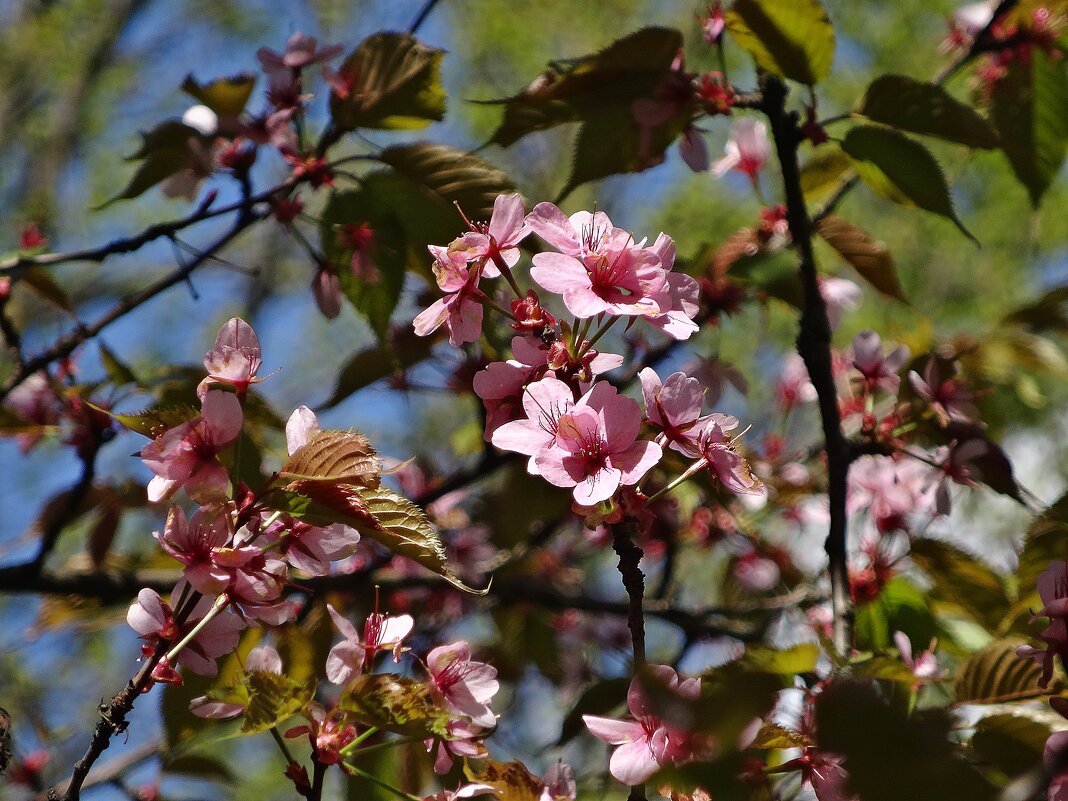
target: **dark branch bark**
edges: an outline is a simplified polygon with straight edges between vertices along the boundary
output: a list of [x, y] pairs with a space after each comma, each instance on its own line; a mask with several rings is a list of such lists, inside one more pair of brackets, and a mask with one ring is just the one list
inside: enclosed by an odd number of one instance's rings
[[830, 525], [825, 547], [829, 559], [834, 645], [839, 654], [847, 657], [852, 651], [854, 612], [849, 594], [846, 491], [851, 453], [849, 445], [841, 430], [839, 409], [831, 359], [831, 332], [825, 303], [819, 291], [818, 278], [811, 237], [811, 224], [801, 187], [797, 152], [801, 137], [796, 118], [786, 110], [787, 87], [783, 81], [773, 76], [763, 75], [761, 84], [764, 100], [763, 109], [769, 120], [783, 179], [789, 228], [798, 257], [798, 265], [804, 296], [797, 346], [817, 393], [827, 460]]

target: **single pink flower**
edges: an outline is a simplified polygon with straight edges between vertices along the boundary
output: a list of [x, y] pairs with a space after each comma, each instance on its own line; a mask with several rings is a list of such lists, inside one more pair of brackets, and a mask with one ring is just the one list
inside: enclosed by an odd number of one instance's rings
[[[609, 768], [613, 777], [627, 785], [643, 784], [663, 766], [671, 764], [680, 765], [692, 760], [703, 750], [693, 735], [669, 725], [653, 713], [645, 696], [639, 679], [635, 678], [631, 683], [627, 699], [632, 720], [621, 720], [584, 714], [583, 720], [589, 732], [606, 743], [618, 746], [611, 756]], [[700, 679], [680, 680], [674, 669], [664, 665], [651, 665], [648, 672], [671, 692], [685, 700], [695, 701], [700, 693]]]
[[738, 420], [728, 415], [718, 414], [701, 416], [701, 407], [705, 390], [697, 379], [688, 377], [682, 372], [673, 373], [663, 384], [653, 368], [644, 368], [639, 374], [642, 387], [647, 420], [662, 431], [662, 443], [681, 453], [694, 457], [700, 453], [699, 435], [707, 428], [708, 423], [717, 423], [722, 431], [730, 431], [738, 426]]
[[779, 378], [776, 388], [776, 395], [783, 411], [789, 411], [803, 403], [810, 402], [817, 399], [817, 394], [815, 388], [811, 382], [803, 360], [796, 352], [790, 352], [785, 358], [780, 369]]
[[489, 785], [473, 783], [462, 785], [451, 791], [443, 789], [436, 794], [431, 796], [425, 796], [424, 801], [455, 801], [481, 795], [492, 794], [496, 795], [501, 793], [499, 789]]
[[488, 278], [501, 275], [496, 262], [500, 260], [511, 269], [520, 259], [519, 243], [530, 234], [531, 230], [527, 223], [525, 206], [520, 194], [498, 195], [495, 200], [492, 215], [488, 224], [471, 223], [473, 230], [463, 235], [450, 245], [448, 249], [463, 253], [468, 261], [485, 260], [484, 273]]
[[206, 507], [199, 510], [188, 521], [182, 507], [174, 506], [169, 510], [163, 532], [154, 532], [154, 536], [166, 553], [184, 565], [183, 577], [195, 589], [206, 594], [217, 595], [225, 589], [231, 577], [231, 570], [218, 564], [217, 553], [230, 550], [231, 538], [228, 512]]
[[819, 292], [824, 301], [829, 323], [832, 330], [837, 329], [841, 319], [843, 311], [855, 309], [859, 304], [863, 296], [862, 291], [858, 285], [847, 279], [833, 277], [817, 276]]
[[289, 36], [283, 54], [262, 46], [257, 52], [257, 57], [264, 71], [269, 74], [300, 69], [306, 66], [331, 59], [343, 52], [343, 46], [339, 45], [330, 46], [319, 49], [316, 38], [297, 32]]
[[574, 487], [573, 498], [582, 506], [592, 506], [611, 497], [620, 485], [635, 485], [660, 459], [663, 452], [657, 443], [637, 439], [642, 417], [637, 403], [628, 397], [617, 394], [615, 388], [605, 382], [598, 382], [572, 407], [560, 414], [553, 424], [550, 416], [542, 427], [547, 434], [555, 428], [553, 444], [534, 455], [536, 470], [551, 484], [562, 487]]
[[566, 763], [559, 761], [544, 774], [544, 785], [538, 801], [574, 801], [577, 797], [577, 786], [573, 769]]
[[853, 353], [852, 364], [863, 376], [867, 390], [873, 393], [877, 388], [891, 395], [896, 393], [900, 382], [898, 373], [908, 359], [910, 349], [901, 345], [885, 356], [880, 336], [875, 331], [865, 331], [856, 335], [853, 342]]
[[[128, 611], [127, 622], [146, 642], [143, 649], [147, 655], [152, 653], [157, 643], [177, 644], [206, 614], [215, 599], [203, 597], [182, 625], [178, 625], [174, 618], [174, 609], [153, 590], [142, 589]], [[225, 612], [211, 619], [191, 642], [180, 651], [177, 657], [178, 662], [199, 675], [214, 676], [217, 672], [217, 659], [230, 653], [237, 647], [241, 631], [246, 624], [236, 615]], [[182, 596], [180, 583], [172, 594], [172, 598]]]
[[722, 3], [717, 1], [710, 4], [706, 17], [698, 18], [705, 41], [711, 45], [717, 46], [721, 43], [725, 27], [725, 15], [722, 7]]
[[560, 253], [538, 253], [533, 258], [532, 277], [543, 289], [561, 294], [568, 310], [577, 317], [585, 319], [602, 313], [654, 317], [669, 312], [672, 308], [665, 270], [656, 251], [634, 241], [629, 233], [612, 225], [604, 213], [577, 212], [568, 218], [554, 204], [542, 202], [526, 217], [531, 229]]
[[651, 249], [660, 259], [662, 267], [667, 272], [665, 280], [668, 303], [664, 314], [649, 319], [650, 324], [677, 340], [686, 340], [700, 328], [693, 320], [700, 311], [700, 286], [694, 278], [683, 273], [672, 272], [676, 254], [676, 248], [672, 239], [662, 232], [658, 236]]
[[240, 402], [232, 393], [215, 390], [207, 392], [203, 400], [201, 416], [168, 430], [144, 447], [139, 454], [146, 465], [155, 475], [148, 485], [148, 499], [153, 502], [163, 500], [183, 485], [191, 499], [202, 505], [226, 499], [229, 480], [228, 472], [216, 459], [217, 454], [236, 440], [242, 427], [243, 414]]
[[916, 679], [917, 686], [925, 682], [941, 678], [945, 673], [939, 666], [934, 652], [937, 642], [934, 638], [927, 649], [914, 656], [912, 650], [912, 645], [908, 635], [901, 631], [895, 631], [893, 638], [902, 659], [912, 672]]
[[[493, 433], [491, 440], [498, 448], [531, 456], [527, 471], [534, 475], [541, 475], [535, 460], [538, 455], [556, 443], [558, 425], [560, 418], [575, 406], [574, 393], [569, 385], [552, 376], [546, 376], [526, 386], [521, 400], [527, 418], [512, 421], [498, 427]], [[598, 397], [609, 391], [607, 383], [599, 383]]]
[[243, 320], [235, 317], [231, 319], [220, 328], [213, 347], [204, 357], [204, 365], [209, 375], [199, 384], [197, 392], [202, 401], [212, 383], [223, 383], [234, 387], [238, 397], [243, 397], [251, 384], [259, 382], [256, 376], [262, 363], [260, 343], [253, 329]]
[[947, 367], [944, 361], [932, 356], [927, 361], [922, 377], [915, 371], [910, 371], [908, 378], [913, 389], [920, 398], [928, 403], [929, 407], [942, 427], [948, 426], [950, 422], [969, 423], [977, 423], [980, 417], [979, 410], [974, 402], [974, 395], [962, 380], [955, 377], [955, 364]]
[[700, 419], [690, 432], [696, 437], [696, 452], [725, 488], [737, 494], [750, 495], [763, 495], [765, 491], [764, 485], [753, 474], [750, 466], [744, 457], [737, 452], [734, 441], [727, 432], [737, 424], [736, 419], [727, 415], [713, 414]]
[[1037, 588], [1044, 606], [1032, 619], [1044, 616], [1049, 618], [1049, 624], [1039, 637], [1045, 645], [1044, 649], [1021, 645], [1015, 652], [1020, 658], [1032, 658], [1042, 666], [1042, 675], [1038, 683], [1044, 690], [1049, 684], [1054, 674], [1054, 658], [1059, 656], [1063, 666], [1068, 655], [1068, 627], [1065, 622], [1068, 618], [1068, 563], [1061, 561], [1050, 561], [1047, 570], [1040, 574], [1036, 581]]
[[359, 674], [366, 663], [369, 667], [378, 651], [393, 651], [395, 661], [399, 661], [402, 640], [409, 635], [414, 626], [414, 620], [410, 615], [390, 616], [372, 613], [365, 620], [362, 640], [353, 625], [328, 604], [328, 611], [334, 623], [344, 640], [332, 647], [327, 657], [326, 676], [333, 684], [344, 685]]
[[732, 125], [725, 148], [726, 155], [714, 163], [711, 168], [714, 175], [720, 177], [732, 169], [745, 173], [755, 185], [760, 171], [771, 156], [771, 145], [767, 135], [767, 129], [765, 123], [750, 117], [743, 117]]
[[436, 301], [413, 320], [414, 331], [421, 336], [427, 336], [443, 324], [447, 324], [450, 334], [450, 344], [458, 346], [466, 342], [476, 342], [481, 335], [483, 319], [482, 293], [478, 286], [482, 268], [476, 265], [474, 269], [469, 269], [465, 256], [459, 252], [436, 246], [428, 246], [435, 257], [433, 268], [439, 287], [448, 294]]
[[444, 775], [450, 772], [456, 759], [485, 759], [489, 755], [483, 740], [488, 733], [484, 727], [475, 724], [465, 718], [458, 718], [447, 722], [446, 727], [448, 736], [442, 739], [428, 738], [423, 742], [428, 753], [434, 753], [434, 772], [439, 775]]
[[434, 687], [451, 709], [470, 718], [476, 726], [491, 727], [496, 724], [496, 717], [488, 704], [499, 688], [496, 668], [484, 663], [471, 660], [471, 648], [466, 641], [460, 641], [451, 645], [434, 648], [427, 656], [426, 666]]

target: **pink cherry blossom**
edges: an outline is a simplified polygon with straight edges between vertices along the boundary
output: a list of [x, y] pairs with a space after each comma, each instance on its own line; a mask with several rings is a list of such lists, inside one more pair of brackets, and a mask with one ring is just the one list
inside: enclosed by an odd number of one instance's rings
[[182, 508], [174, 505], [169, 511], [163, 532], [153, 532], [165, 552], [184, 565], [183, 577], [194, 589], [207, 594], [217, 595], [226, 588], [231, 576], [231, 570], [218, 564], [217, 559], [218, 553], [227, 550], [231, 540], [228, 513], [209, 507], [202, 508], [188, 520]]
[[976, 423], [979, 419], [979, 411], [974, 402], [974, 395], [967, 387], [963, 381], [955, 377], [955, 363], [947, 366], [946, 362], [933, 356], [927, 360], [922, 377], [915, 371], [910, 371], [908, 378], [913, 389], [922, 400], [926, 401], [941, 426], [946, 428], [951, 422], [968, 423]]
[[1042, 675], [1038, 683], [1044, 690], [1049, 684], [1054, 674], [1054, 658], [1059, 656], [1063, 667], [1068, 653], [1068, 565], [1065, 561], [1050, 561], [1047, 569], [1035, 581], [1044, 607], [1032, 618], [1045, 617], [1049, 618], [1049, 624], [1039, 637], [1045, 645], [1044, 649], [1021, 645], [1016, 651], [1017, 655], [1022, 658], [1032, 658], [1042, 666]]
[[455, 759], [485, 759], [489, 753], [483, 741], [488, 732], [485, 727], [473, 723], [465, 718], [457, 718], [446, 723], [447, 737], [441, 739], [429, 738], [424, 741], [427, 752], [434, 754], [434, 772], [439, 775], [445, 775], [452, 769]]
[[573, 496], [579, 505], [592, 506], [611, 497], [620, 485], [635, 485], [662, 458], [662, 450], [657, 443], [637, 439], [641, 423], [641, 414], [636, 402], [625, 396], [618, 395], [613, 386], [598, 381], [572, 408], [556, 419], [555, 444], [534, 456], [538, 473], [555, 486], [574, 487]]
[[712, 173], [719, 178], [732, 169], [745, 173], [755, 185], [759, 173], [771, 155], [771, 145], [767, 135], [766, 124], [751, 117], [742, 117], [732, 126], [725, 148], [726, 155], [712, 165]]
[[315, 38], [296, 31], [288, 38], [283, 54], [266, 47], [259, 48], [257, 56], [265, 72], [269, 74], [293, 70], [331, 59], [343, 52], [343, 46], [335, 45], [319, 49]]
[[[627, 698], [628, 708], [633, 719], [624, 720], [588, 715], [583, 715], [583, 720], [591, 734], [607, 743], [618, 746], [611, 756], [609, 768], [613, 777], [627, 785], [643, 784], [665, 765], [679, 765], [691, 761], [707, 748], [695, 736], [670, 725], [652, 712], [638, 677], [631, 682]], [[680, 680], [674, 669], [664, 665], [650, 665], [649, 674], [682, 700], [694, 701], [700, 695], [700, 679]]]
[[[1068, 801], [1068, 731], [1055, 731], [1046, 740], [1043, 753], [1043, 764], [1047, 772], [1051, 777], [1046, 797], [1048, 801]], [[1056, 699], [1056, 698], [1050, 698], [1051, 706]]]
[[198, 387], [198, 394], [202, 401], [212, 383], [223, 383], [234, 387], [238, 396], [243, 397], [250, 385], [257, 382], [256, 376], [262, 362], [260, 343], [253, 329], [244, 321], [236, 317], [231, 319], [220, 328], [213, 347], [204, 357], [204, 365], [209, 375]]
[[236, 440], [241, 430], [243, 414], [238, 398], [233, 394], [216, 390], [207, 392], [203, 400], [201, 416], [168, 430], [142, 449], [140, 455], [146, 465], [155, 475], [148, 485], [148, 499], [154, 503], [162, 500], [184, 485], [191, 499], [199, 503], [209, 503], [226, 498], [229, 479], [227, 471], [216, 459], [217, 454]]
[[317, 269], [311, 284], [312, 294], [318, 308], [325, 318], [332, 320], [339, 316], [341, 309], [341, 293], [340, 280], [337, 274], [324, 266]]
[[575, 801], [577, 794], [577, 786], [573, 769], [566, 763], [559, 761], [545, 773], [542, 791], [538, 801]]
[[706, 17], [700, 18], [698, 20], [701, 25], [702, 31], [705, 41], [712, 45], [718, 46], [722, 39], [725, 28], [725, 17], [721, 2], [717, 1], [710, 4]]
[[875, 331], [863, 331], [854, 338], [852, 364], [863, 376], [867, 390], [873, 392], [878, 389], [890, 394], [896, 393], [900, 382], [898, 373], [908, 359], [910, 349], [901, 345], [885, 356], [880, 336]]
[[686, 340], [700, 328], [693, 320], [700, 311], [700, 286], [694, 278], [683, 273], [672, 272], [676, 254], [676, 248], [672, 239], [661, 232], [650, 249], [659, 256], [663, 269], [667, 271], [666, 280], [668, 303], [665, 313], [649, 319], [650, 324], [677, 340]]
[[428, 246], [435, 259], [433, 269], [440, 288], [448, 294], [417, 315], [413, 322], [415, 333], [425, 337], [446, 323], [450, 333], [450, 344], [458, 346], [464, 343], [477, 341], [481, 335], [483, 318], [482, 293], [478, 286], [482, 268], [478, 266], [469, 269], [464, 253], [436, 246]]
[[451, 709], [470, 718], [476, 726], [491, 727], [496, 724], [496, 717], [488, 704], [499, 688], [496, 668], [485, 663], [472, 660], [470, 647], [466, 641], [460, 641], [450, 645], [436, 647], [427, 654], [426, 666], [434, 687]]
[[393, 651], [395, 660], [399, 660], [402, 640], [413, 630], [414, 620], [410, 615], [390, 616], [372, 613], [365, 620], [362, 641], [355, 627], [328, 603], [327, 609], [335, 625], [344, 638], [342, 642], [333, 646], [328, 655], [326, 665], [326, 676], [333, 684], [344, 685], [360, 674], [365, 665], [370, 666], [377, 651]]
[[[559, 419], [575, 406], [574, 393], [570, 386], [550, 374], [527, 386], [523, 392], [522, 403], [527, 418], [503, 424], [494, 431], [490, 441], [500, 449], [521, 453], [531, 457], [528, 464], [528, 472], [534, 475], [541, 475], [535, 460], [537, 455], [555, 444]], [[607, 393], [608, 384], [598, 384], [601, 388], [598, 393]]]
[[909, 532], [911, 528], [910, 517], [916, 514], [935, 514], [935, 484], [930, 468], [919, 461], [908, 459], [897, 459], [886, 456], [865, 456], [856, 460], [849, 474], [849, 510], [856, 511], [866, 508], [877, 530], [883, 534], [898, 531]]
[[843, 311], [855, 309], [862, 299], [863, 293], [859, 286], [850, 280], [836, 277], [818, 276], [818, 288], [825, 305], [829, 323], [832, 330], [838, 329]]
[[700, 450], [699, 436], [711, 422], [718, 425], [722, 431], [731, 431], [739, 425], [738, 420], [728, 415], [716, 414], [701, 417], [702, 401], [705, 391], [698, 380], [687, 376], [681, 372], [673, 373], [663, 384], [653, 368], [644, 368], [639, 374], [642, 387], [647, 420], [662, 431], [662, 442], [675, 450], [690, 456], [696, 456]]
[[[42, 427], [55, 425], [59, 420], [59, 400], [50, 383], [47, 374], [43, 372], [38, 372], [29, 376], [21, 383], [14, 387], [3, 401], [3, 405], [24, 421], [33, 425]], [[38, 430], [20, 434], [16, 437], [21, 452], [25, 454], [38, 443], [43, 436], [43, 432]]]
[[502, 425], [515, 419], [520, 412], [523, 389], [531, 380], [542, 376], [546, 373], [549, 349], [540, 340], [533, 337], [513, 337], [512, 342], [513, 359], [503, 362], [493, 362], [474, 375], [473, 390], [483, 401], [487, 414], [486, 427], [484, 437], [486, 441], [492, 441], [492, 435]]
[[508, 267], [514, 267], [520, 258], [519, 243], [530, 234], [531, 230], [525, 218], [526, 214], [524, 202], [519, 194], [498, 195], [495, 200], [492, 215], [488, 224], [471, 223], [473, 230], [460, 237], [450, 248], [464, 253], [468, 261], [479, 259], [486, 260], [483, 273], [488, 277], [496, 277], [501, 274], [496, 263], [499, 259]]
[[725, 488], [737, 494], [758, 496], [765, 494], [765, 488], [761, 481], [754, 476], [747, 461], [736, 449], [735, 443], [723, 425], [737, 424], [735, 418], [725, 415], [712, 414], [701, 419], [691, 431], [697, 438], [696, 449], [701, 458]]
[[916, 677], [917, 685], [924, 682], [940, 678], [945, 674], [939, 666], [935, 654], [936, 640], [932, 639], [930, 646], [925, 650], [914, 656], [911, 641], [903, 631], [896, 631], [894, 635], [894, 641], [903, 660]]
[[335, 764], [341, 760], [341, 750], [355, 739], [357, 733], [355, 725], [345, 722], [347, 716], [342, 712], [335, 710], [329, 712], [321, 705], [313, 701], [308, 704], [303, 711], [308, 723], [286, 730], [284, 737], [294, 738], [306, 735], [312, 747], [313, 760], [321, 764]]
[[802, 357], [795, 352], [790, 352], [785, 358], [780, 369], [778, 382], [776, 386], [776, 395], [783, 410], [788, 411], [803, 403], [814, 401], [818, 397], [815, 388], [811, 382]]
[[527, 218], [530, 228], [560, 252], [536, 254], [533, 258], [532, 277], [542, 288], [562, 295], [565, 305], [572, 314], [583, 319], [603, 313], [655, 317], [670, 311], [672, 304], [667, 285], [666, 272], [657, 253], [635, 241], [627, 231], [614, 227], [605, 213], [576, 212], [569, 218], [553, 204], [544, 202], [537, 205]]
[[[146, 642], [145, 649], [150, 654], [157, 643], [177, 644], [206, 614], [213, 603], [213, 599], [205, 597], [200, 600], [183, 624], [179, 625], [175, 620], [173, 608], [153, 590], [142, 589], [128, 611], [127, 622]], [[199, 675], [214, 676], [217, 672], [216, 659], [230, 653], [237, 647], [240, 632], [246, 625], [237, 615], [225, 613], [218, 615], [208, 622], [192, 641], [181, 650], [176, 658], [178, 662]], [[172, 594], [172, 598], [183, 596], [180, 583]]]

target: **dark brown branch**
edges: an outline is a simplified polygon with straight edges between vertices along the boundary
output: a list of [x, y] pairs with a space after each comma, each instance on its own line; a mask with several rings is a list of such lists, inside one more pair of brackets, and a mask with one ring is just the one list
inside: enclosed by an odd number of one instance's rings
[[45, 561], [54, 548], [63, 529], [73, 518], [82, 505], [91, 489], [95, 476], [96, 459], [101, 442], [97, 441], [91, 444], [82, 457], [82, 472], [78, 481], [66, 494], [62, 510], [49, 522], [42, 535], [38, 552], [32, 563], [35, 573], [39, 575]]
[[619, 558], [618, 568], [629, 599], [628, 606], [628, 626], [631, 632], [634, 670], [638, 671], [646, 666], [646, 658], [644, 620], [644, 575], [640, 569], [640, 562], [644, 551], [634, 542], [635, 526], [633, 522], [625, 520], [611, 526], [613, 537], [613, 547]]
[[787, 87], [778, 77], [763, 75], [761, 81], [764, 103], [763, 110], [768, 117], [783, 177], [788, 222], [794, 246], [798, 255], [798, 265], [804, 296], [797, 346], [817, 393], [827, 460], [830, 524], [825, 546], [829, 560], [832, 609], [834, 618], [833, 641], [838, 654], [846, 656], [852, 652], [854, 613], [849, 593], [846, 491], [851, 454], [850, 447], [841, 430], [837, 393], [831, 363], [831, 332], [825, 303], [820, 293], [811, 237], [811, 223], [802, 191], [797, 153], [801, 138], [796, 118], [786, 110]]

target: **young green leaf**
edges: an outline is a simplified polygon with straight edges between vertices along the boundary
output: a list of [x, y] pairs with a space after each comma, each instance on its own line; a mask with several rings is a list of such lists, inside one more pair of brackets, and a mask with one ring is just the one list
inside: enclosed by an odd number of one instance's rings
[[1009, 601], [1003, 582], [993, 570], [979, 559], [946, 542], [918, 537], [913, 541], [909, 554], [914, 564], [926, 573], [932, 584], [929, 595], [936, 605], [974, 618], [990, 631], [995, 631], [1009, 608]]
[[1052, 60], [1039, 48], [1033, 48], [1032, 57], [1026, 61], [1014, 60], [1007, 68], [1007, 73], [995, 82], [991, 97], [991, 118], [1001, 136], [1001, 145], [1017, 177], [1027, 190], [1033, 206], [1037, 206], [1059, 172], [1068, 150], [1068, 71], [1064, 59]]
[[899, 132], [888, 128], [872, 126], [857, 126], [850, 130], [843, 139], [842, 148], [852, 161], [854, 168], [865, 183], [878, 193], [906, 206], [914, 206], [950, 219], [966, 236], [977, 242], [974, 237], [963, 225], [956, 213], [945, 176], [937, 160], [923, 145]]
[[187, 75], [180, 87], [183, 91], [213, 111], [222, 119], [235, 119], [244, 111], [255, 85], [256, 76], [249, 73], [242, 73], [233, 76], [218, 78], [202, 84], [195, 79], [192, 74]]
[[330, 110], [333, 124], [343, 132], [360, 128], [393, 129], [418, 129], [445, 117], [446, 96], [439, 72], [443, 51], [428, 47], [406, 33], [381, 32], [369, 36], [345, 59], [339, 70], [339, 79], [347, 86], [342, 96], [335, 90], [330, 97]]
[[761, 70], [812, 86], [827, 77], [833, 60], [835, 45], [834, 30], [823, 5], [817, 0], [737, 0], [725, 14], [726, 29], [740, 46], [750, 53]]
[[455, 718], [454, 714], [437, 703], [428, 685], [408, 677], [388, 673], [361, 675], [351, 681], [344, 689], [338, 702], [339, 708], [352, 714], [355, 719], [366, 725], [409, 736], [449, 738], [448, 724]]
[[904, 302], [907, 300], [898, 278], [894, 261], [885, 243], [876, 240], [858, 226], [836, 215], [827, 215], [816, 224], [816, 232], [873, 287], [883, 294]]
[[242, 733], [249, 734], [265, 731], [285, 721], [302, 710], [314, 697], [316, 683], [314, 677], [302, 682], [297, 681], [287, 676], [267, 671], [253, 671], [247, 675], [246, 682], [249, 698], [243, 719]]
[[316, 481], [337, 484], [350, 484], [371, 488], [378, 487], [381, 470], [381, 461], [367, 438], [360, 433], [329, 430], [323, 430], [312, 435], [306, 444], [293, 453], [284, 463], [279, 473], [280, 479], [305, 483]]
[[899, 75], [889, 74], [875, 78], [855, 107], [854, 114], [908, 132], [931, 136], [975, 148], [996, 148], [1000, 138], [990, 124], [971, 107], [955, 99], [943, 87]]
[[471, 763], [465, 762], [464, 773], [467, 779], [475, 783], [487, 785], [496, 789], [497, 793], [492, 797], [499, 801], [539, 801], [547, 796], [542, 793], [544, 785], [541, 778], [535, 776], [519, 761], [504, 763], [491, 760], [479, 761], [477, 770]]

